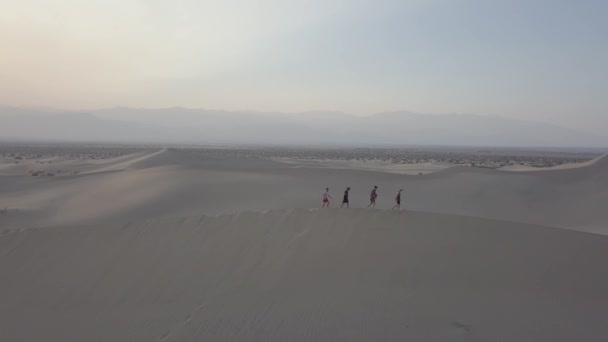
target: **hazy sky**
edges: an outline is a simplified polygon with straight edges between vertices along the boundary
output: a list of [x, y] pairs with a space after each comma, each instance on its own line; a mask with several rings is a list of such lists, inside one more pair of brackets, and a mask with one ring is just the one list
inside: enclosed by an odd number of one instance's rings
[[20, 106], [46, 106], [77, 109], [115, 106], [158, 107], [174, 106], [281, 111], [336, 110], [362, 114], [392, 110], [423, 112], [460, 112], [498, 115], [544, 121], [597, 131], [608, 126], [608, 0], [512, 0], [257, 0], [173, 0], [0, 0], [0, 104]]

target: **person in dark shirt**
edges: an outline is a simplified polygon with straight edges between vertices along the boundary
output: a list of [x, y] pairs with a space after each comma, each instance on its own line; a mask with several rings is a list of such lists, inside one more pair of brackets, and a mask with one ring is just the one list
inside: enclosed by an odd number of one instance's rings
[[347, 187], [344, 193], [343, 199], [342, 203], [341, 208], [344, 207], [345, 204], [348, 209], [349, 207], [349, 195], [350, 187]]
[[369, 203], [368, 208], [370, 207], [375, 208], [375, 204], [377, 196], [377, 185], [376, 187], [375, 185], [370, 194], [370, 205]]
[[392, 208], [393, 210], [396, 209], [399, 211], [400, 211], [401, 199], [401, 194], [403, 190], [404, 189], [400, 189], [397, 193], [395, 199], [396, 205]]

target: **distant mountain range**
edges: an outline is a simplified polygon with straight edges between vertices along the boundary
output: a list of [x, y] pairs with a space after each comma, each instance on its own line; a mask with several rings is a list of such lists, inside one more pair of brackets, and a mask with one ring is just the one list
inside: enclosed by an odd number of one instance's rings
[[267, 112], [221, 111], [183, 108], [141, 109], [121, 107], [81, 112], [72, 112], [44, 109], [0, 107], [0, 139], [4, 141], [44, 141], [129, 143], [190, 144], [270, 144], [315, 145], [459, 145], [482, 146], [575, 147], [608, 147], [608, 138], [550, 124], [518, 120], [495, 116], [460, 114], [422, 114], [407, 112], [394, 112], [380, 113], [370, 116], [357, 116], [336, 112], [271, 113]]

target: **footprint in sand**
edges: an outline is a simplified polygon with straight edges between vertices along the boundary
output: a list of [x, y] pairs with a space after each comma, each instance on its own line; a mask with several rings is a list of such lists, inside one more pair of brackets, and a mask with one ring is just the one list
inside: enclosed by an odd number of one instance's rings
[[169, 332], [167, 332], [162, 335], [161, 336], [159, 341], [162, 342], [166, 341], [169, 337]]

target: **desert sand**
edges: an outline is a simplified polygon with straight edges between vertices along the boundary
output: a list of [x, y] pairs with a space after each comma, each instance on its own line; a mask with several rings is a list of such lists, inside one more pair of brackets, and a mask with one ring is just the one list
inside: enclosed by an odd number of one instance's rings
[[[344, 188], [351, 187], [351, 207], [366, 207], [369, 191], [375, 185], [379, 186], [378, 208], [391, 208], [396, 190], [405, 188], [403, 196], [405, 207], [411, 210], [453, 214], [511, 221], [602, 233], [607, 233], [608, 212], [604, 209], [608, 199], [608, 157], [604, 156], [576, 168], [514, 172], [481, 168], [455, 167], [424, 175], [406, 175], [387, 172], [341, 168], [309, 167], [304, 164], [293, 164], [214, 153], [210, 154], [192, 149], [156, 149], [108, 159], [88, 161], [56, 160], [51, 164], [38, 164], [33, 161], [7, 166], [0, 170], [0, 208], [6, 211], [2, 218], [4, 227], [45, 227], [104, 222], [121, 222], [170, 216], [212, 215], [247, 210], [258, 211], [272, 209], [313, 208], [319, 206], [324, 188], [328, 186], [335, 200], [332, 206], [338, 206]], [[31, 172], [37, 170], [54, 173], [53, 177], [31, 177]]]
[[[608, 156], [575, 167], [517, 172], [456, 166], [424, 175], [406, 175], [374, 170], [317, 167], [187, 149], [149, 149], [94, 161], [61, 157], [0, 163], [0, 303], [0, 341], [374, 341], [604, 341], [608, 339], [608, 278], [604, 265], [608, 255]], [[379, 186], [377, 210], [364, 210], [372, 186]], [[404, 212], [389, 211], [398, 188], [403, 188]], [[346, 186], [351, 186], [351, 209], [336, 209]], [[325, 186], [335, 198], [330, 209], [318, 209]]]

